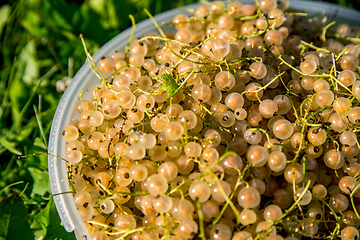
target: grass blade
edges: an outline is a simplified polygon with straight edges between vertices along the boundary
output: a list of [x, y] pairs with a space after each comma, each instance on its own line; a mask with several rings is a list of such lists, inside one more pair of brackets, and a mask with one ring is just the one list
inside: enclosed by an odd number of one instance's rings
[[45, 134], [44, 133], [44, 132], [41, 121], [38, 111], [37, 107], [34, 104], [33, 106], [34, 110], [36, 119], [38, 124], [41, 136], [44, 142], [45, 148], [48, 149], [47, 143], [47, 139]]
[[55, 65], [44, 75], [40, 78], [37, 84], [33, 90], [28, 100], [25, 105], [21, 111], [17, 120], [12, 126], [9, 132], [11, 132], [15, 129], [13, 128], [19, 128], [19, 126], [21, 123], [24, 115], [26, 111], [30, 105], [36, 93], [36, 91], [40, 85], [43, 79], [50, 77], [53, 74], [58, 70], [58, 67]]
[[14, 147], [15, 143], [11, 142], [10, 142], [3, 136], [1, 137], [0, 138], [0, 145], [1, 145], [8, 150], [13, 153], [17, 155], [23, 155], [23, 153], [22, 152], [18, 150]]
[[0, 190], [0, 194], [6, 189], [16, 185], [24, 183], [24, 181], [17, 181], [19, 182], [15, 182], [10, 184], [6, 186], [2, 189]]

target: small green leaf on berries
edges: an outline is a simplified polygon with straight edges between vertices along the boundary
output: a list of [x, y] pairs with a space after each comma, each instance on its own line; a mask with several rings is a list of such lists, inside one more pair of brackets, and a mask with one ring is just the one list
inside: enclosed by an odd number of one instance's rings
[[178, 87], [179, 87], [174, 78], [169, 74], [162, 74], [161, 77], [164, 80], [160, 82], [163, 84], [161, 85], [160, 89], [165, 91], [167, 92], [169, 96], [171, 96], [176, 92]]

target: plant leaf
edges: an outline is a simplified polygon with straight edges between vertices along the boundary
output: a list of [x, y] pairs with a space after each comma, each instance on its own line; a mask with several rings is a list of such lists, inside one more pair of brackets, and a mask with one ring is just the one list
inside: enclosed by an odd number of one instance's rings
[[43, 229], [43, 239], [58, 239], [75, 240], [74, 234], [72, 233], [67, 233], [64, 228], [64, 227], [60, 225], [61, 222], [57, 212], [53, 198], [51, 198], [44, 210], [39, 213], [35, 218], [35, 222], [36, 221], [41, 224], [41, 225]]
[[179, 86], [178, 85], [173, 77], [169, 74], [162, 74], [161, 77], [164, 80], [160, 82], [162, 83], [161, 84], [160, 89], [166, 91], [170, 97], [171, 96], [175, 93], [175, 92]]
[[10, 86], [9, 92], [9, 96], [11, 109], [11, 113], [13, 122], [17, 122], [14, 120], [19, 118], [20, 112], [22, 107], [25, 103], [28, 96], [27, 94], [28, 90], [24, 83], [18, 78], [16, 77], [12, 82]]
[[44, 144], [40, 137], [36, 137], [35, 139], [31, 139], [30, 143], [25, 144], [26, 148], [24, 148], [24, 155], [28, 155], [26, 158], [26, 162], [28, 167], [33, 167], [41, 171], [45, 170], [45, 172], [48, 168], [47, 155], [43, 153], [47, 152], [46, 151]]
[[104, 0], [89, 0], [88, 4], [92, 10], [99, 14], [101, 14], [105, 9], [104, 10], [106, 3], [106, 1]]
[[39, 77], [39, 72], [40, 72], [36, 54], [36, 44], [34, 40], [30, 40], [22, 50], [19, 56], [19, 69], [23, 69], [24, 67], [24, 73], [23, 71], [22, 79], [25, 83], [35, 85], [36, 81]]
[[8, 240], [21, 239], [26, 240], [30, 239], [34, 239], [34, 235], [32, 233], [30, 229], [29, 223], [27, 221], [28, 216], [27, 215], [27, 210], [22, 200], [18, 194], [13, 194], [1, 200], [0, 201], [0, 239]]
[[73, 28], [71, 24], [69, 24], [65, 18], [65, 17], [62, 16], [60, 12], [56, 9], [52, 9], [51, 14], [52, 18], [53, 16], [53, 21], [55, 22], [64, 29], [70, 31], [72, 31]]
[[3, 30], [10, 15], [11, 11], [11, 6], [8, 4], [4, 5], [0, 8], [0, 37], [1, 35]]
[[[36, 126], [35, 121], [34, 122], [31, 118], [30, 120], [26, 125], [21, 128], [21, 132], [19, 133], [13, 134], [15, 135], [14, 137], [17, 141], [21, 142], [26, 140], [30, 135], [33, 131]], [[11, 136], [11, 133], [9, 132], [10, 135], [8, 136]]]
[[26, 15], [25, 15], [23, 20], [20, 21], [21, 26], [23, 26], [27, 31], [29, 33], [33, 36], [39, 37], [43, 37], [48, 35], [49, 29], [44, 26], [39, 18], [38, 13], [33, 11], [27, 11]]
[[0, 138], [0, 145], [7, 149], [9, 151], [15, 154], [19, 155], [23, 155], [23, 153], [15, 148], [16, 147], [16, 143], [12, 142], [10, 142], [3, 136], [1, 137]]
[[46, 192], [50, 192], [50, 189], [49, 176], [47, 171], [42, 171], [38, 169], [33, 167], [29, 167], [28, 170], [30, 173], [34, 181], [33, 185], [32, 194], [38, 194], [44, 196]]

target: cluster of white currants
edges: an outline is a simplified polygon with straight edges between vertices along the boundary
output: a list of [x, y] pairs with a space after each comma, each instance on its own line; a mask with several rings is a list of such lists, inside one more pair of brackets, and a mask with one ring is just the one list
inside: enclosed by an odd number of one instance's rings
[[353, 240], [359, 239], [360, 187], [359, 182], [360, 172], [358, 132], [360, 128], [359, 29], [342, 24], [333, 31], [329, 30], [322, 19], [308, 19], [302, 14], [290, 10], [288, 0], [259, 0], [251, 5], [232, 0], [227, 6], [219, 0], [196, 8], [192, 17], [179, 14], [174, 17], [172, 23], [177, 33], [150, 32], [140, 39], [131, 40], [125, 53], [116, 51], [102, 58], [95, 67], [103, 83], [92, 88], [92, 100], [80, 99], [76, 111], [81, 117], [64, 128], [62, 135], [66, 142], [65, 159], [68, 163], [68, 175], [77, 208], [93, 240], [118, 239], [147, 240], [158, 239], [179, 240], [183, 239], [240, 240], [262, 239], [271, 240], [311, 238]]

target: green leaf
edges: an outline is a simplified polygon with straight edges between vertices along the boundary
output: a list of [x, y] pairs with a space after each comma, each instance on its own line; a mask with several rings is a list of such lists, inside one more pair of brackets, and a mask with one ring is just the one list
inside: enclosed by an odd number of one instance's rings
[[[24, 152], [25, 155], [29, 155], [26, 159], [26, 161], [29, 165], [29, 167], [34, 167], [40, 170], [44, 170], [48, 169], [48, 164], [47, 159], [48, 159], [47, 155], [33, 155], [33, 153], [42, 153], [46, 152], [46, 149], [44, 144], [40, 137], [36, 137], [36, 138], [32, 140], [33, 144], [28, 150]], [[29, 145], [30, 144], [26, 145], [29, 146]]]
[[[36, 50], [36, 45], [35, 40], [30, 40], [22, 50], [19, 56], [19, 68], [21, 76], [17, 76], [22, 79], [25, 83], [34, 85], [36, 80], [39, 78], [39, 66], [37, 61]], [[23, 68], [23, 74], [21, 71]]]
[[17, 193], [5, 198], [0, 201], [0, 240], [13, 240], [18, 239], [27, 240], [34, 239], [34, 236], [31, 231], [29, 224], [27, 220], [28, 216], [27, 214], [27, 210], [22, 200]]
[[88, 4], [92, 10], [99, 14], [101, 14], [104, 10], [106, 2], [105, 0], [89, 0]]
[[116, 7], [113, 1], [114, 0], [90, 0], [89, 3], [89, 7], [95, 12], [101, 16], [97, 19], [101, 24], [104, 28], [108, 29], [111, 28], [115, 29], [119, 27], [118, 17], [117, 14]]
[[54, 9], [52, 9], [51, 16], [53, 17], [53, 21], [55, 22], [64, 29], [70, 31], [72, 31], [73, 28], [67, 21], [59, 12], [58, 10]]
[[30, 120], [26, 120], [28, 121], [26, 125], [21, 127], [21, 131], [16, 133], [12, 131], [11, 131], [7, 128], [5, 128], [1, 129], [0, 136], [6, 136], [6, 139], [11, 142], [23, 143], [24, 141], [28, 140], [31, 134], [35, 128], [37, 128], [36, 120], [33, 116]]
[[27, 94], [26, 94], [28, 91], [26, 87], [22, 81], [18, 78], [15, 78], [12, 82], [10, 86], [9, 93], [10, 102], [12, 118], [13, 122], [16, 122], [16, 119], [18, 119], [23, 104], [26, 102], [27, 98]]
[[42, 171], [38, 169], [33, 167], [29, 167], [28, 170], [30, 173], [34, 181], [33, 186], [32, 194], [46, 195], [45, 194], [46, 192], [50, 192], [50, 189], [49, 176], [47, 171]]
[[10, 142], [4, 137], [6, 136], [2, 136], [1, 138], [0, 136], [0, 145], [7, 149], [9, 151], [15, 154], [19, 155], [23, 155], [24, 154], [20, 151], [16, 149], [16, 143], [12, 142]]
[[[81, 13], [79, 20], [81, 21], [81, 25], [79, 27], [78, 32], [83, 34], [87, 40], [93, 39], [97, 39], [95, 41], [101, 45], [107, 42], [110, 36], [108, 31], [106, 31], [105, 26], [102, 26], [101, 21], [101, 19], [99, 19], [99, 15], [94, 12], [90, 7], [89, 5], [85, 4], [83, 4], [80, 9], [80, 15]], [[96, 31], [92, 30], [96, 28]], [[83, 48], [82, 51], [83, 53]]]
[[11, 11], [11, 6], [7, 4], [5, 5], [3, 5], [0, 9], [0, 37], [1, 35], [3, 30], [10, 15]]
[[175, 93], [175, 92], [179, 86], [178, 85], [173, 77], [169, 74], [162, 74], [161, 77], [164, 80], [160, 82], [163, 84], [161, 85], [160, 89], [166, 91], [170, 97], [171, 96]]
[[41, 37], [47, 36], [49, 29], [44, 26], [43, 26], [37, 12], [32, 11], [28, 11], [25, 16], [23, 20], [20, 21], [21, 26], [23, 26], [30, 34], [34, 36]]
[[41, 224], [41, 225], [43, 229], [43, 239], [58, 239], [75, 240], [74, 234], [72, 233], [67, 233], [64, 228], [64, 227], [60, 225], [61, 222], [58, 215], [53, 198], [51, 198], [44, 210], [39, 213], [35, 218], [35, 222], [36, 221]]
[[[113, 0], [108, 0], [104, 2], [106, 2], [107, 18], [108, 28], [112, 28], [115, 29], [119, 27], [118, 19], [119, 19], [116, 13], [116, 8], [114, 3]], [[103, 26], [105, 26], [104, 23]]]
[[36, 126], [35, 122], [31, 119], [26, 125], [21, 128], [21, 132], [20, 133], [16, 133], [15, 138], [17, 141], [21, 142], [27, 139], [33, 131]]

